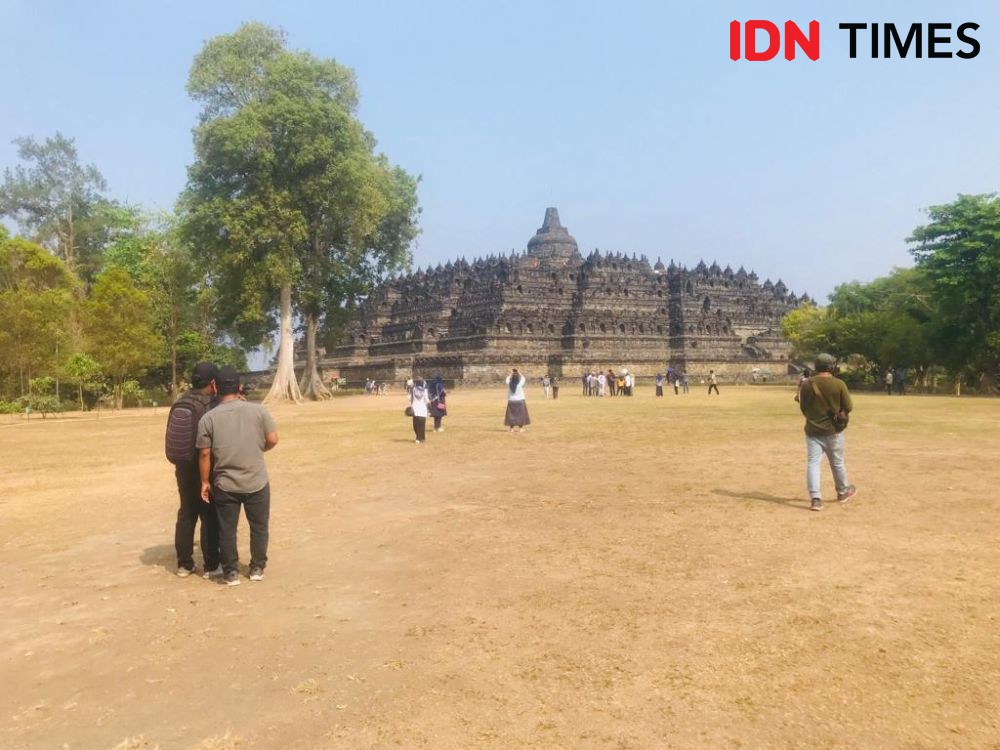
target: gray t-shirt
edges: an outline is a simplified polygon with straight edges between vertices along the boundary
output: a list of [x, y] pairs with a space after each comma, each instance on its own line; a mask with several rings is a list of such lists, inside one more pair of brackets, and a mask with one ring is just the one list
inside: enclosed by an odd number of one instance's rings
[[238, 493], [252, 493], [261, 489], [269, 482], [263, 455], [266, 434], [277, 431], [275, 420], [263, 406], [238, 399], [232, 399], [221, 403], [202, 417], [199, 423], [196, 444], [196, 448], [211, 448], [214, 461], [214, 483], [224, 491]]

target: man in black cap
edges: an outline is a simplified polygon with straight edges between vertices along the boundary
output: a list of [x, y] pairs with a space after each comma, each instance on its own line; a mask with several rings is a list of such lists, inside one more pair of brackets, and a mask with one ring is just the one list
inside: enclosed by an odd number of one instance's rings
[[849, 484], [845, 460], [845, 445], [843, 432], [853, 405], [847, 386], [843, 381], [833, 376], [836, 360], [831, 354], [818, 354], [815, 364], [815, 376], [801, 381], [798, 395], [801, 412], [805, 418], [805, 429], [807, 448], [807, 488], [810, 496], [811, 510], [820, 511], [823, 507], [820, 490], [820, 465], [823, 454], [827, 456], [834, 478], [838, 502], [843, 503], [855, 496], [857, 489], [854, 484]]
[[249, 575], [251, 581], [262, 581], [267, 560], [270, 490], [268, 476], [263, 453], [277, 446], [278, 436], [275, 421], [264, 406], [242, 399], [238, 373], [232, 367], [222, 367], [216, 380], [220, 402], [214, 409], [204, 415], [199, 423], [196, 444], [200, 452], [201, 499], [206, 503], [213, 501], [219, 518], [221, 558], [224, 580], [230, 586], [239, 585], [237, 537], [237, 526], [242, 504], [250, 529], [250, 543], [251, 555]]
[[177, 574], [181, 578], [191, 575], [195, 569], [193, 555], [195, 527], [200, 519], [201, 524], [200, 538], [206, 578], [222, 574], [219, 555], [219, 525], [214, 506], [202, 502], [198, 451], [195, 444], [197, 426], [200, 420], [215, 404], [218, 369], [213, 363], [201, 362], [195, 366], [192, 376], [192, 388], [185, 392], [172, 406], [168, 417], [165, 442], [167, 459], [174, 463], [180, 502], [175, 529], [175, 547], [178, 561]]

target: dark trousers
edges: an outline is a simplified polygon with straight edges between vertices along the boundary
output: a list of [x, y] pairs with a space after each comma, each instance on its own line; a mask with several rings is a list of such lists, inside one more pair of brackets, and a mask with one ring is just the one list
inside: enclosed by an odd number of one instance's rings
[[663, 386], [661, 385], [657, 385], [655, 394], [658, 398], [663, 396]]
[[721, 395], [718, 388], [717, 384], [711, 383], [713, 384], [709, 384], [708, 391], [708, 395], [712, 395], [711, 394], [714, 388], [716, 395]]
[[195, 529], [199, 519], [201, 523], [200, 534], [200, 542], [205, 570], [215, 570], [220, 563], [219, 546], [219, 523], [215, 509], [211, 503], [205, 503], [201, 498], [201, 483], [198, 465], [192, 462], [191, 464], [180, 464], [175, 467], [175, 473], [180, 501], [175, 530], [175, 543], [178, 565], [191, 571], [194, 567], [193, 551]]
[[559, 386], [553, 385], [552, 388], [552, 396], [553, 400], [558, 398], [559, 390]]
[[218, 487], [214, 487], [214, 502], [218, 516], [221, 554], [221, 562], [225, 573], [238, 570], [237, 529], [241, 506], [243, 507], [250, 529], [251, 568], [265, 568], [267, 561], [267, 557], [270, 498], [270, 488], [268, 483], [260, 490], [250, 493], [242, 493], [228, 492]]
[[441, 427], [443, 416], [433, 416], [434, 424], [434, 429], [438, 431]]
[[426, 417], [421, 417], [415, 416], [412, 418], [413, 428], [416, 439], [421, 442], [425, 441], [426, 437]]

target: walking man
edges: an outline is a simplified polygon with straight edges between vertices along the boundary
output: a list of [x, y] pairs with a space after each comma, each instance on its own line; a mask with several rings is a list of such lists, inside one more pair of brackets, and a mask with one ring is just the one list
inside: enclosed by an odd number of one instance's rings
[[709, 377], [708, 395], [711, 395], [714, 388], [716, 395], [721, 395], [719, 392], [717, 378], [714, 369], [710, 370]]
[[191, 380], [192, 387], [177, 399], [168, 415], [165, 443], [166, 456], [175, 466], [175, 475], [180, 501], [175, 530], [175, 549], [178, 563], [177, 574], [181, 578], [191, 575], [195, 569], [193, 554], [195, 527], [200, 520], [200, 541], [204, 565], [204, 578], [222, 575], [219, 554], [219, 531], [218, 518], [213, 505], [202, 502], [200, 477], [196, 444], [197, 428], [201, 417], [215, 405], [218, 368], [213, 363], [201, 362], [194, 367]]
[[[214, 500], [219, 519], [221, 559], [225, 584], [232, 586], [239, 585], [237, 538], [237, 527], [242, 505], [250, 528], [250, 543], [251, 555], [249, 575], [251, 581], [263, 581], [267, 557], [270, 498], [270, 488], [263, 453], [274, 448], [278, 442], [276, 425], [271, 415], [263, 406], [240, 398], [240, 380], [237, 372], [231, 367], [222, 367], [216, 380], [220, 404], [202, 417], [198, 429], [197, 446], [200, 451], [201, 498], [206, 503]], [[209, 475], [214, 461], [214, 475]]]
[[893, 384], [894, 376], [891, 368], [887, 370], [887, 371], [884, 377], [885, 386], [887, 395], [892, 395]]
[[843, 431], [853, 406], [846, 384], [831, 374], [836, 361], [831, 354], [819, 354], [815, 366], [815, 375], [804, 382], [799, 389], [800, 409], [805, 418], [805, 427], [807, 450], [807, 488], [810, 496], [811, 510], [818, 511], [823, 507], [820, 489], [820, 465], [823, 454], [827, 456], [834, 478], [838, 501], [844, 503], [856, 494], [856, 486], [849, 484], [844, 458], [845, 446]]

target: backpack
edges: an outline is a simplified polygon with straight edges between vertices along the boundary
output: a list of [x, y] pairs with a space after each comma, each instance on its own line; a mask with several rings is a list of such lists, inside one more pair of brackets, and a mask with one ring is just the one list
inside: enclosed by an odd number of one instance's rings
[[196, 440], [199, 421], [208, 410], [208, 405], [195, 398], [189, 398], [185, 395], [172, 405], [168, 415], [165, 437], [165, 453], [167, 460], [176, 465], [180, 464], [193, 463], [196, 459]]

